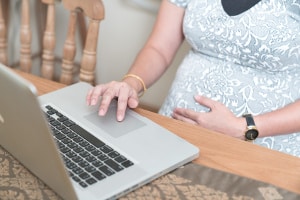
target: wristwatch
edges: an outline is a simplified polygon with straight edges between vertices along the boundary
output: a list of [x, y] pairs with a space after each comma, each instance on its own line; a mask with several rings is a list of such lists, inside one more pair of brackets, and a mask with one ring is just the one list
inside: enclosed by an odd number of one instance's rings
[[245, 140], [247, 141], [251, 141], [255, 140], [258, 136], [259, 135], [259, 131], [257, 129], [252, 115], [250, 114], [244, 114], [243, 117], [245, 117], [247, 123], [247, 127], [245, 133]]

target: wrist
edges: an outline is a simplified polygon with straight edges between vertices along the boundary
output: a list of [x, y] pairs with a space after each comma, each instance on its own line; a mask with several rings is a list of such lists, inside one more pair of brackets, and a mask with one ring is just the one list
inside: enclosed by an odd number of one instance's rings
[[239, 117], [236, 119], [238, 119], [236, 124], [235, 133], [235, 137], [242, 140], [245, 140], [245, 132], [247, 125], [246, 121], [244, 117]]
[[144, 80], [140, 77], [134, 74], [127, 74], [123, 77], [122, 81], [125, 81], [126, 82], [133, 87], [136, 91], [139, 97], [142, 97], [143, 95], [146, 91], [147, 90]]

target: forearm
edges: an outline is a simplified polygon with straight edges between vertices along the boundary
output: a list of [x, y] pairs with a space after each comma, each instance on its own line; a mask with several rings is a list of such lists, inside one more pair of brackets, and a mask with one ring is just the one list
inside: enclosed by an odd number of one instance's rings
[[[165, 71], [169, 65], [170, 64], [166, 60], [158, 51], [151, 47], [147, 48], [145, 48], [140, 52], [132, 66], [129, 70], [127, 74], [133, 74], [139, 76], [144, 82], [147, 88], [148, 88], [160, 78]], [[127, 82], [131, 85], [140, 93], [143, 89], [143, 85], [139, 83], [140, 82], [133, 79], [126, 79], [126, 83]]]
[[263, 114], [254, 117], [254, 118], [256, 125], [259, 131], [259, 137], [272, 136], [291, 133], [296, 132], [300, 132], [300, 100], [297, 101], [286, 106], [278, 110]]
[[[170, 65], [178, 49], [183, 42], [183, 38], [181, 38], [175, 42], [173, 42], [172, 46], [168, 45], [162, 45], [156, 44], [150, 40], [140, 52], [137, 56], [133, 64], [129, 70], [127, 74], [133, 74], [139, 76], [144, 82], [147, 88], [148, 88], [158, 80], [164, 73]], [[143, 85], [138, 81], [133, 78], [129, 78], [124, 81], [130, 84], [134, 88], [135, 88], [137, 92], [141, 92], [143, 89]]]

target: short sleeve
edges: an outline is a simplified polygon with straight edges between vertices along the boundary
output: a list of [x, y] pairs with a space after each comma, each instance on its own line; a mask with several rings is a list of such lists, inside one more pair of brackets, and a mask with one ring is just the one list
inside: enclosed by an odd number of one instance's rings
[[189, 3], [190, 0], [169, 0], [170, 2], [180, 7], [186, 8], [188, 3]]

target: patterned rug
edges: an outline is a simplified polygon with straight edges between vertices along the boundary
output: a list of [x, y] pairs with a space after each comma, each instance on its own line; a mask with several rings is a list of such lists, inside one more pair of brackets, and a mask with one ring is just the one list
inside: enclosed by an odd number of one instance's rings
[[[190, 163], [180, 168], [128, 194], [120, 199], [123, 200], [129, 200], [133, 199], [142, 200], [162, 199], [175, 200], [179, 199], [202, 200], [231, 200], [279, 200], [284, 199], [293, 200], [300, 199], [299, 195], [268, 184], [217, 170], [192, 163]], [[59, 200], [60, 198], [40, 180], [33, 175], [8, 153], [0, 147], [0, 200]]]

